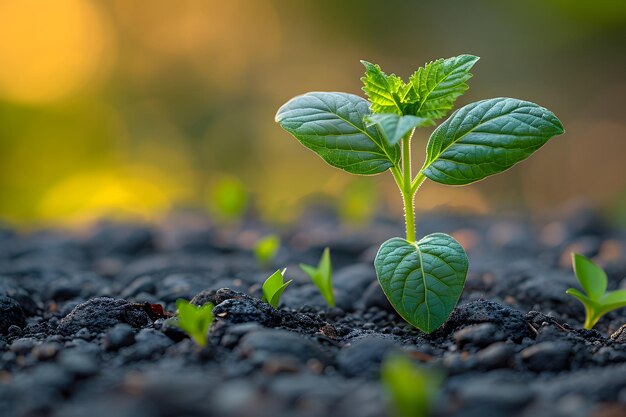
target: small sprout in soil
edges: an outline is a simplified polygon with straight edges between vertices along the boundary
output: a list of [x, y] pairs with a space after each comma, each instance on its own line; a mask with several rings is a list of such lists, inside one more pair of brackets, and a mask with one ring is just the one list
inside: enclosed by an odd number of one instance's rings
[[244, 213], [247, 207], [248, 197], [247, 191], [241, 181], [234, 177], [224, 176], [213, 183], [209, 191], [209, 199], [208, 203], [211, 210], [216, 216], [223, 220], [230, 221], [238, 220]]
[[275, 118], [279, 125], [329, 164], [352, 174], [372, 175], [390, 171], [398, 187], [405, 207], [406, 236], [389, 239], [381, 246], [374, 263], [378, 279], [385, 294], [398, 313], [408, 322], [427, 333], [431, 333], [446, 321], [459, 300], [466, 280], [468, 260], [463, 247], [452, 237], [443, 233], [430, 234], [418, 240], [415, 229], [414, 196], [427, 179], [445, 185], [468, 185], [504, 171], [527, 158], [551, 138], [564, 132], [562, 124], [552, 112], [534, 103], [512, 98], [494, 98], [471, 103], [457, 110], [433, 131], [428, 141], [423, 166], [414, 174], [411, 162], [411, 139], [416, 128], [435, 125], [452, 109], [457, 98], [468, 89], [467, 81], [473, 76], [470, 71], [479, 58], [470, 54], [433, 61], [416, 70], [406, 82], [394, 74], [388, 75], [378, 66], [362, 60], [366, 74], [362, 79], [368, 100], [352, 94], [336, 92], [311, 92], [292, 98], [278, 110]]
[[334, 307], [335, 305], [332, 283], [332, 267], [329, 248], [327, 246], [324, 250], [317, 267], [305, 264], [299, 264], [300, 268], [308, 275], [317, 287], [329, 306]]
[[274, 234], [272, 234], [264, 237], [257, 241], [254, 247], [254, 254], [258, 262], [264, 267], [270, 265], [276, 256], [281, 244], [280, 237]]
[[203, 347], [206, 346], [207, 340], [207, 332], [214, 319], [213, 312], [214, 305], [208, 302], [200, 307], [180, 298], [176, 303], [178, 314], [177, 320], [173, 323], [178, 327], [184, 331], [194, 340], [196, 344]]
[[293, 280], [290, 280], [284, 283], [284, 274], [286, 269], [278, 270], [266, 279], [262, 287], [263, 292], [263, 296], [262, 300], [270, 304], [273, 308], [278, 308], [282, 294], [287, 287]]
[[381, 367], [381, 373], [382, 383], [388, 394], [393, 415], [400, 417], [424, 417], [429, 415], [439, 390], [441, 379], [440, 375], [417, 366], [406, 356], [395, 354], [386, 358]]
[[590, 260], [582, 255], [572, 253], [572, 263], [575, 274], [585, 293], [573, 288], [568, 289], [566, 293], [576, 298], [584, 305], [586, 313], [586, 317], [584, 325], [584, 329], [592, 329], [602, 316], [609, 312], [626, 306], [626, 290], [607, 291], [607, 277], [605, 271]]

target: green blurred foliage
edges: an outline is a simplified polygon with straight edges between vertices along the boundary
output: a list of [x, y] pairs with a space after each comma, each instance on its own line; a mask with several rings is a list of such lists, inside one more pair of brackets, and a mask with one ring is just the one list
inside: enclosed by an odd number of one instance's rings
[[441, 385], [442, 376], [432, 371], [418, 366], [405, 355], [395, 354], [385, 358], [381, 368], [381, 380], [389, 396], [392, 415], [399, 417], [426, 417], [430, 415]]
[[359, 178], [349, 183], [339, 197], [338, 200], [339, 213], [341, 218], [345, 223], [358, 226], [365, 226], [371, 221], [376, 211], [378, 204], [377, 200], [378, 196], [376, 190], [375, 183], [368, 178]]
[[241, 181], [234, 177], [221, 177], [213, 183], [209, 191], [209, 199], [208, 204], [213, 214], [219, 219], [226, 221], [233, 221], [239, 219], [245, 212], [248, 202], [248, 194], [244, 185]]
[[626, 229], [626, 188], [618, 195], [613, 204], [609, 209], [609, 217], [613, 223], [613, 224], [622, 228]]
[[255, 257], [259, 263], [262, 267], [266, 267], [270, 265], [276, 256], [280, 248], [281, 242], [280, 237], [274, 234], [270, 234], [259, 239], [254, 246], [253, 250]]

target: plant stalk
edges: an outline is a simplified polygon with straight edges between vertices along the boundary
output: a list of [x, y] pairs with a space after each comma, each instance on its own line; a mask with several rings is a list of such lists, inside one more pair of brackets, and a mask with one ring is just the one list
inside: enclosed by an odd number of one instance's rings
[[411, 152], [410, 143], [412, 132], [409, 133], [403, 140], [402, 160], [403, 172], [401, 191], [403, 198], [406, 229], [406, 240], [411, 243], [414, 243], [416, 239], [415, 228], [414, 200], [415, 192], [412, 186], [411, 159]]
[[601, 316], [601, 315], [596, 314], [595, 308], [594, 310], [590, 308], [585, 305], [586, 315], [584, 326], [584, 328], [588, 330], [592, 329], [599, 320]]
[[403, 197], [405, 214], [406, 230], [406, 240], [411, 243], [414, 243], [416, 240], [415, 226], [414, 203], [414, 194], [403, 191]]

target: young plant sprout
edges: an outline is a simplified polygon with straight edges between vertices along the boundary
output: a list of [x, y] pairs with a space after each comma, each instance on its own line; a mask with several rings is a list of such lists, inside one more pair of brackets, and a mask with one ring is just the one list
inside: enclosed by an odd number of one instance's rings
[[572, 253], [572, 263], [575, 274], [585, 293], [573, 288], [568, 289], [566, 293], [578, 299], [583, 305], [586, 312], [586, 316], [584, 326], [585, 329], [592, 329], [602, 316], [609, 312], [626, 306], [626, 290], [607, 291], [607, 277], [605, 271], [583, 255]]
[[429, 415], [438, 392], [441, 381], [440, 375], [434, 373], [421, 368], [415, 365], [410, 359], [403, 355], [395, 354], [386, 358], [381, 367], [381, 380], [390, 398], [391, 407], [394, 415], [401, 417], [425, 417]]
[[178, 299], [176, 303], [178, 314], [177, 321], [174, 321], [174, 325], [178, 327], [184, 331], [194, 340], [196, 344], [202, 347], [206, 346], [207, 340], [207, 332], [214, 319], [213, 312], [213, 304], [207, 303], [200, 307], [182, 299]]
[[305, 264], [300, 264], [299, 266], [311, 279], [317, 287], [329, 306], [334, 307], [335, 305], [332, 283], [332, 267], [329, 248], [327, 246], [324, 250], [317, 267]]
[[285, 130], [331, 165], [354, 174], [369, 175], [390, 171], [401, 193], [405, 210], [406, 236], [393, 238], [382, 244], [375, 260], [375, 267], [380, 284], [389, 301], [404, 319], [421, 330], [431, 333], [445, 322], [456, 305], [464, 287], [468, 265], [467, 257], [461, 245], [448, 234], [435, 233], [416, 240], [414, 205], [414, 196], [426, 179], [446, 185], [466, 185], [506, 170], [531, 155], [551, 138], [564, 132], [562, 124], [552, 112], [531, 102], [510, 98], [495, 98], [472, 103], [457, 110], [432, 133], [427, 145], [424, 163], [417, 173], [413, 174], [411, 162], [411, 139], [415, 128], [433, 125], [448, 113], [457, 98], [468, 89], [466, 82], [471, 78], [470, 70], [479, 58], [471, 55], [461, 56], [434, 61], [415, 71], [407, 83], [395, 75], [387, 75], [376, 65], [363, 61], [366, 71], [362, 79], [369, 101], [352, 94], [336, 92], [312, 92], [292, 98], [277, 111], [276, 120]]
[[276, 256], [280, 247], [280, 237], [274, 234], [271, 234], [264, 237], [257, 241], [254, 247], [254, 254], [257, 260], [262, 266], [269, 266]]
[[282, 294], [287, 287], [293, 280], [290, 280], [284, 283], [284, 274], [286, 269], [278, 270], [266, 279], [262, 287], [263, 295], [262, 300], [270, 304], [273, 308], [278, 308]]

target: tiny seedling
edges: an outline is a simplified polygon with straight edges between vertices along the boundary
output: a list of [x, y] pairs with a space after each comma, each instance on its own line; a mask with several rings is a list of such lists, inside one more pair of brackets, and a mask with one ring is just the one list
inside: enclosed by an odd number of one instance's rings
[[453, 58], [436, 60], [415, 71], [407, 83], [395, 75], [386, 75], [379, 66], [364, 61], [365, 75], [362, 79], [369, 101], [352, 94], [337, 92], [312, 92], [292, 98], [277, 111], [276, 120], [285, 130], [331, 165], [353, 174], [370, 175], [390, 171], [400, 191], [405, 207], [406, 238], [393, 238], [383, 243], [375, 259], [375, 268], [383, 291], [397, 312], [408, 322], [429, 334], [445, 322], [456, 305], [464, 287], [468, 266], [468, 259], [462, 246], [452, 237], [443, 233], [435, 233], [416, 240], [414, 205], [415, 194], [426, 179], [445, 185], [467, 185], [506, 170], [530, 156], [551, 138], [564, 132], [562, 124], [552, 112], [534, 103], [512, 98], [493, 98], [469, 104], [456, 111], [435, 129], [428, 141], [424, 163], [414, 177], [411, 162], [411, 139], [415, 128], [434, 125], [451, 110], [456, 99], [467, 90], [472, 68], [479, 58], [471, 55], [461, 55]]
[[382, 383], [388, 393], [393, 414], [399, 417], [425, 417], [429, 415], [437, 395], [441, 381], [441, 376], [431, 371], [423, 369], [417, 366], [407, 357], [399, 354], [393, 354], [385, 359], [381, 368], [381, 375]]
[[266, 279], [262, 287], [263, 292], [263, 296], [262, 300], [270, 304], [273, 308], [278, 308], [282, 294], [287, 287], [293, 281], [291, 280], [284, 282], [284, 274], [286, 269], [278, 270]]
[[573, 288], [568, 289], [566, 293], [578, 299], [583, 305], [586, 312], [586, 316], [584, 326], [585, 329], [592, 329], [602, 316], [609, 312], [626, 306], [626, 290], [607, 291], [607, 277], [605, 271], [590, 260], [582, 255], [573, 253], [572, 258], [573, 269], [580, 284], [585, 293]]
[[280, 248], [280, 237], [274, 234], [265, 236], [257, 241], [254, 247], [254, 254], [258, 262], [263, 266], [268, 266], [274, 259]]
[[206, 336], [209, 328], [214, 319], [213, 312], [213, 304], [207, 303], [199, 307], [183, 299], [179, 299], [176, 303], [178, 314], [177, 321], [174, 321], [174, 325], [178, 327], [184, 331], [194, 340], [196, 344], [202, 347], [206, 346], [207, 340]]
[[329, 248], [327, 246], [324, 250], [317, 267], [305, 264], [299, 264], [300, 268], [308, 275], [317, 287], [329, 306], [334, 307], [335, 305], [332, 283], [332, 267]]

